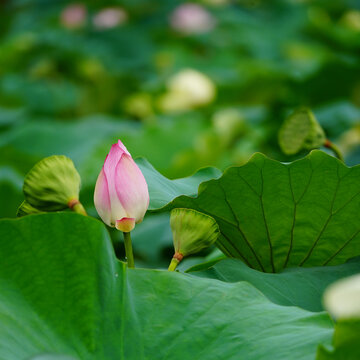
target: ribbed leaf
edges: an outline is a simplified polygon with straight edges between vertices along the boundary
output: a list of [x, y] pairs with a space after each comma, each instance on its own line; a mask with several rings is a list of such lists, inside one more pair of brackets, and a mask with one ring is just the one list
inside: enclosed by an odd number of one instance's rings
[[0, 221], [0, 320], [0, 360], [96, 359], [161, 360], [200, 359], [204, 360], [227, 359], [267, 360], [314, 359], [318, 342], [328, 344], [332, 335], [332, 322], [326, 314], [316, 314], [294, 307], [284, 307], [271, 302], [253, 286], [245, 282], [230, 284], [214, 280], [197, 278], [179, 273], [154, 270], [127, 270], [125, 265], [115, 259], [110, 240], [103, 224], [95, 220], [73, 213], [31, 215], [20, 219]]
[[219, 225], [222, 235], [217, 244], [228, 256], [240, 258], [251, 267], [267, 272], [276, 272], [290, 266], [316, 266], [340, 264], [350, 258], [360, 254], [360, 225], [358, 217], [360, 210], [360, 166], [349, 168], [336, 159], [320, 151], [313, 151], [307, 157], [289, 164], [285, 164], [272, 160], [261, 154], [255, 154], [245, 166], [229, 168], [221, 178], [201, 184], [197, 198], [181, 196], [168, 205], [168, 208], [180, 207], [191, 208], [201, 211], [215, 218]]
[[305, 268], [293, 268], [287, 269], [281, 273], [273, 274], [264, 273], [250, 268], [238, 259], [228, 259], [222, 260], [213, 265], [212, 263], [197, 265], [186, 271], [196, 276], [210, 278], [232, 283], [242, 281], [247, 281], [258, 289], [273, 302], [282, 305], [297, 306], [310, 311], [323, 311], [322, 298], [324, 291], [328, 285], [339, 279], [356, 274], [360, 269], [360, 257], [341, 265], [321, 267]]
[[149, 210], [156, 210], [165, 206], [174, 199], [181, 195], [196, 196], [199, 186], [202, 182], [217, 178], [221, 176], [221, 171], [213, 167], [207, 167], [201, 169], [191, 176], [184, 178], [172, 180], [165, 177], [161, 174], [144, 158], [137, 158], [136, 162], [143, 174], [148, 184], [150, 196], [150, 201]]

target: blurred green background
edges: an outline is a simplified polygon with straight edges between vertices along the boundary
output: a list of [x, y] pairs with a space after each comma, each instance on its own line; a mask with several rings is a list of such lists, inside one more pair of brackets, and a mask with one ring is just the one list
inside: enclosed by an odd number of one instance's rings
[[[231, 165], [243, 164], [254, 152], [259, 151], [281, 161], [294, 160], [281, 153], [277, 141], [277, 133], [284, 118], [294, 109], [303, 105], [311, 107], [330, 139], [337, 143], [345, 154], [347, 164], [352, 165], [360, 162], [360, 2], [356, 0], [206, 0], [193, 2], [148, 0], [69, 2], [58, 0], [1, 0], [0, 5], [0, 217], [15, 217], [16, 210], [23, 198], [21, 191], [23, 177], [36, 161], [52, 154], [64, 154], [72, 158], [82, 177], [82, 200], [93, 215], [92, 195], [95, 182], [110, 145], [120, 137], [134, 157], [145, 156], [163, 175], [173, 178], [188, 176], [201, 167], [216, 166], [222, 170]], [[161, 258], [163, 244], [171, 247], [167, 216], [161, 214], [138, 229], [138, 257]], [[156, 233], [156, 251], [146, 245], [147, 225]]]

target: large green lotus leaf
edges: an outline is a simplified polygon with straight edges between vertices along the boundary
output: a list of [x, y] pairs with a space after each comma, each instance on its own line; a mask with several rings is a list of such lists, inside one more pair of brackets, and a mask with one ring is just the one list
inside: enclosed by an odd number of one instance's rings
[[217, 178], [221, 175], [221, 171], [213, 167], [202, 168], [193, 175], [185, 178], [170, 180], [162, 175], [146, 160], [142, 158], [139, 158], [135, 161], [143, 173], [149, 187], [150, 201], [149, 210], [155, 210], [165, 206], [174, 199], [180, 195], [195, 196], [197, 195], [198, 187], [202, 182]]
[[96, 220], [72, 213], [52, 213], [24, 217], [20, 219], [0, 221], [0, 320], [0, 360], [45, 359], [97, 359], [157, 360], [168, 359], [248, 359], [314, 359], [318, 342], [329, 345], [333, 330], [331, 321], [326, 313], [313, 313], [294, 307], [283, 307], [271, 302], [253, 286], [246, 282], [232, 284], [214, 280], [198, 278], [186, 274], [155, 270], [127, 270], [125, 265], [116, 259], [105, 226]]
[[227, 256], [239, 258], [251, 267], [266, 272], [277, 272], [286, 267], [336, 265], [360, 254], [360, 227], [358, 216], [360, 209], [360, 166], [349, 168], [335, 158], [317, 150], [310, 153], [307, 157], [289, 164], [285, 164], [268, 158], [258, 152], [244, 166], [228, 168], [221, 178], [200, 184], [198, 197], [192, 198], [181, 196], [168, 205], [167, 208], [181, 207], [192, 208], [214, 217], [219, 224], [222, 236], [218, 239], [218, 246]]
[[320, 311], [324, 310], [322, 304], [322, 296], [326, 287], [337, 280], [349, 276], [356, 274], [360, 271], [360, 257], [348, 262], [348, 263], [335, 266], [318, 267], [310, 268], [295, 268], [285, 269], [283, 272], [275, 274], [261, 272], [250, 268], [241, 261], [237, 259], [227, 259], [217, 262], [214, 266], [210, 263], [206, 269], [206, 264], [195, 266], [186, 271], [194, 275], [202, 277], [210, 278], [232, 283], [242, 281], [247, 281], [257, 288], [273, 302], [281, 305], [298, 306], [310, 311]]

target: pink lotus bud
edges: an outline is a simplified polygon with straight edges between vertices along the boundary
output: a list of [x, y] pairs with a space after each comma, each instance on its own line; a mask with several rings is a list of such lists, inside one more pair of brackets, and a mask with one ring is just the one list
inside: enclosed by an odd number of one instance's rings
[[103, 167], [98, 177], [95, 188], [94, 197], [95, 206], [100, 217], [108, 225], [114, 227], [123, 232], [129, 232], [134, 228], [136, 223], [141, 223], [149, 205], [149, 195], [147, 183], [142, 173], [121, 141], [119, 140], [116, 144], [112, 145], [111, 149], [105, 160]]
[[85, 23], [87, 14], [87, 10], [84, 4], [82, 3], [75, 3], [67, 6], [62, 12], [60, 18], [62, 25], [69, 29], [74, 29], [81, 28]]
[[98, 29], [101, 30], [109, 29], [121, 25], [126, 22], [127, 18], [128, 17], [126, 12], [121, 8], [117, 7], [110, 7], [104, 9], [100, 11], [94, 16], [93, 21], [94, 26]]
[[173, 29], [177, 30], [177, 31], [186, 35], [197, 34], [205, 33], [213, 29], [216, 24], [216, 21], [210, 13], [206, 11], [203, 7], [197, 4], [193, 3], [186, 3], [177, 7], [173, 12], [170, 18], [170, 23]]

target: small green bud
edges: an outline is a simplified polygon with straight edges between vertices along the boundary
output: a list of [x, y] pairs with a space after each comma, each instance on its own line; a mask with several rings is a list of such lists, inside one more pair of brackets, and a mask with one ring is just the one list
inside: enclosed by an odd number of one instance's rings
[[25, 199], [30, 205], [42, 211], [56, 211], [63, 210], [67, 208], [72, 208], [79, 203], [80, 176], [74, 166], [72, 160], [62, 155], [55, 155], [43, 159], [34, 166], [25, 177], [23, 188]]
[[16, 215], [18, 217], [22, 217], [28, 215], [41, 213], [41, 211], [37, 209], [30, 205], [27, 201], [23, 201], [19, 207]]
[[196, 253], [212, 245], [218, 238], [220, 234], [219, 228], [215, 220], [210, 216], [191, 209], [179, 208], [171, 210], [170, 217], [170, 224], [173, 236], [174, 247], [175, 253], [172, 261], [169, 267], [169, 270], [175, 270], [176, 266], [182, 259], [185, 256]]
[[324, 132], [311, 110], [306, 108], [301, 108], [288, 117], [284, 122], [279, 131], [279, 144], [283, 152], [288, 155], [292, 155], [304, 150], [310, 150], [318, 148], [324, 145], [326, 141], [326, 137]]

